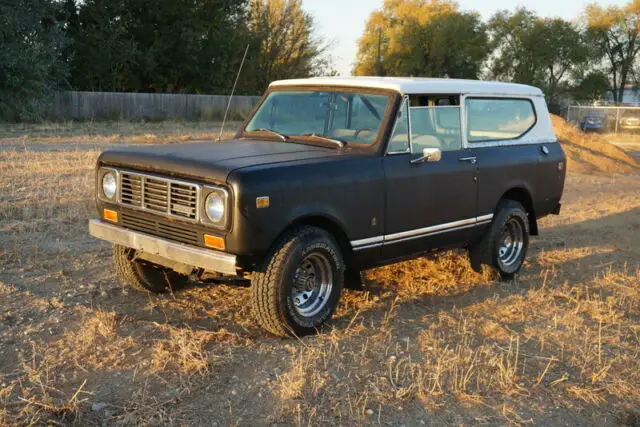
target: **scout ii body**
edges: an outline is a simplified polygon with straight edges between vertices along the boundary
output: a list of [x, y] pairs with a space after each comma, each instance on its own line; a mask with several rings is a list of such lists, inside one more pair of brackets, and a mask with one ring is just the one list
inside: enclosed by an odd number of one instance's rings
[[467, 248], [474, 270], [488, 264], [507, 280], [520, 270], [527, 252], [530, 235], [538, 235], [537, 219], [549, 214], [559, 214], [567, 161], [552, 129], [544, 97], [539, 89], [525, 85], [448, 79], [372, 78], [320, 78], [274, 82], [232, 141], [115, 149], [102, 152], [96, 165], [97, 219], [89, 220], [91, 234], [113, 243], [114, 265], [119, 279], [143, 290], [160, 292], [181, 287], [188, 281], [220, 276], [237, 276], [250, 278], [253, 309], [258, 324], [277, 335], [300, 335], [314, 332], [332, 315], [345, 282], [358, 281], [362, 270], [449, 248]]

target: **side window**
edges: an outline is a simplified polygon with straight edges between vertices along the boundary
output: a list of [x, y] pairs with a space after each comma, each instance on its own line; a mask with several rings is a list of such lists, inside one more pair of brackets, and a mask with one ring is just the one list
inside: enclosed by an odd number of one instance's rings
[[432, 95], [426, 96], [419, 95], [412, 97], [410, 110], [411, 142], [411, 153], [422, 153], [424, 148], [438, 148], [442, 151], [453, 151], [462, 149], [459, 96], [455, 95], [449, 96], [436, 96]]
[[467, 114], [467, 124], [468, 142], [476, 142], [517, 139], [527, 132], [535, 125], [536, 117], [532, 102], [525, 99], [497, 99], [466, 98]]
[[409, 152], [410, 147], [408, 104], [408, 99], [405, 97], [402, 103], [401, 109], [398, 113], [396, 120], [394, 131], [390, 139], [387, 151], [389, 153], [405, 153]]

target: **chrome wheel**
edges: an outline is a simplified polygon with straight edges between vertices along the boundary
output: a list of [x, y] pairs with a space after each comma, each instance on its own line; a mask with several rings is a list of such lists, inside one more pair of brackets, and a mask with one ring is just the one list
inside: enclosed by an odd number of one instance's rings
[[524, 231], [521, 222], [516, 218], [512, 218], [507, 221], [502, 229], [499, 240], [498, 253], [499, 261], [505, 266], [511, 266], [518, 262], [523, 252], [524, 242]]
[[296, 270], [294, 277], [294, 285], [292, 289], [292, 297], [295, 309], [300, 316], [309, 317], [316, 316], [326, 305], [329, 299], [333, 285], [333, 271], [330, 263], [327, 257], [320, 253], [315, 252], [306, 256], [302, 261]]

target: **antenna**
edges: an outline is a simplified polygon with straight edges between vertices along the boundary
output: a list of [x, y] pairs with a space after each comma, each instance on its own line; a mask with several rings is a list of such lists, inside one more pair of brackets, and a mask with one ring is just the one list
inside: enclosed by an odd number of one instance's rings
[[222, 137], [227, 118], [231, 103], [242, 69], [248, 52], [249, 44], [247, 44], [240, 66], [229, 98], [225, 113], [221, 127], [219, 136], [217, 140], [218, 142], [222, 140]]

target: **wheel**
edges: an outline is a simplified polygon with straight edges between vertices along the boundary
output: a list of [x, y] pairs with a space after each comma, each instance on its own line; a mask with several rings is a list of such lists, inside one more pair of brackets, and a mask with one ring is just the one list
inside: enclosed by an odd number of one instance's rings
[[117, 278], [123, 283], [130, 285], [138, 290], [146, 292], [161, 293], [178, 289], [184, 287], [189, 281], [188, 276], [176, 272], [170, 269], [166, 268], [141, 260], [135, 260], [135, 250], [119, 245], [113, 244], [113, 257]]
[[529, 223], [526, 211], [520, 203], [512, 200], [503, 200], [498, 207], [497, 212], [490, 227], [479, 243], [470, 248], [470, 256], [472, 268], [477, 271], [481, 271], [481, 264], [492, 265], [498, 272], [502, 279], [508, 280], [514, 277], [521, 268], [527, 253], [529, 242]]
[[345, 265], [338, 245], [333, 237], [326, 231], [316, 227], [305, 226], [296, 228], [284, 236], [275, 246], [261, 268], [252, 276], [251, 295], [254, 315], [261, 326], [273, 334], [283, 336], [301, 336], [316, 332], [321, 325], [331, 317], [337, 304], [344, 282]]

